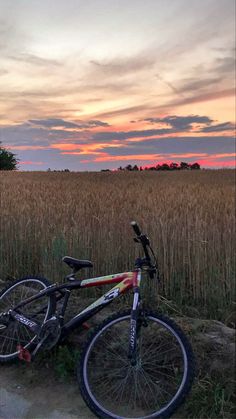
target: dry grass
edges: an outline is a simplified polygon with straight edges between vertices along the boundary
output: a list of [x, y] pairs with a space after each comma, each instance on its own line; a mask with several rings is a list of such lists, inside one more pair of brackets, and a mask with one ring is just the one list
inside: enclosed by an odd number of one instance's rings
[[129, 224], [134, 218], [149, 236], [158, 255], [161, 274], [161, 294], [194, 316], [196, 307], [203, 315], [226, 319], [231, 312], [234, 295], [234, 221], [234, 190], [235, 172], [231, 170], [208, 171], [204, 170], [199, 172], [83, 173], [30, 173], [0, 172], [0, 278], [16, 277], [28, 274], [41, 274], [58, 281], [66, 271], [62, 266], [60, 260], [65, 254], [94, 261], [93, 276], [124, 271], [133, 267], [133, 261], [137, 251], [132, 240], [132, 232]]

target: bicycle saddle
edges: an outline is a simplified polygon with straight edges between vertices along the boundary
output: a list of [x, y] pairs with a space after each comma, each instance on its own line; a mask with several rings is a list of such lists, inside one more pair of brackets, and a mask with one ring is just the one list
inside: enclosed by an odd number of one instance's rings
[[77, 271], [83, 268], [89, 268], [93, 267], [93, 265], [91, 261], [85, 260], [80, 260], [67, 256], [66, 256], [62, 258], [62, 261], [66, 263], [69, 267], [75, 269], [73, 270]]

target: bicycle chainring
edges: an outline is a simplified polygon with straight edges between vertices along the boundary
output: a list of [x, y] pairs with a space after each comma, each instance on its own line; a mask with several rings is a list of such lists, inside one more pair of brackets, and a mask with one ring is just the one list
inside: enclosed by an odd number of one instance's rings
[[42, 347], [44, 349], [50, 349], [55, 346], [59, 339], [61, 334], [61, 329], [59, 320], [57, 317], [53, 316], [53, 317], [45, 322], [42, 326], [40, 332], [38, 336], [38, 340], [44, 340]]

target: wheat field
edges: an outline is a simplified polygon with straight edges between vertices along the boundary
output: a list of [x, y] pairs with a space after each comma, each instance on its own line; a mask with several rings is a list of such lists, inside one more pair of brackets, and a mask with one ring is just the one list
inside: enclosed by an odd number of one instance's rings
[[60, 281], [68, 270], [60, 261], [64, 255], [93, 260], [94, 264], [93, 272], [85, 272], [86, 277], [120, 272], [133, 268], [134, 259], [138, 254], [137, 245], [132, 241], [133, 233], [130, 226], [130, 221], [135, 220], [139, 223], [143, 232], [147, 233], [157, 254], [161, 276], [159, 291], [163, 298], [192, 313], [201, 312], [204, 316], [222, 319], [228, 317], [233, 310], [235, 266], [234, 253], [235, 202], [234, 198], [235, 172], [231, 170], [203, 170], [199, 171], [153, 172], [60, 173], [32, 172], [0, 172], [0, 278], [4, 280], [32, 274], [39, 274], [47, 277], [53, 281]]

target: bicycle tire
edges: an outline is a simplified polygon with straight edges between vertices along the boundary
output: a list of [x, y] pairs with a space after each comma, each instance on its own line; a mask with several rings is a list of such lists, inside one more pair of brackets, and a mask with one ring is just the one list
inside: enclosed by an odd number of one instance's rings
[[[170, 417], [184, 401], [191, 388], [194, 376], [194, 358], [191, 346], [182, 330], [169, 318], [153, 311], [146, 311], [148, 325], [146, 330], [141, 326], [140, 340], [142, 338], [140, 345], [140, 363], [139, 368], [149, 374], [152, 379], [156, 375], [159, 381], [153, 382], [147, 392], [148, 385], [142, 376], [143, 373], [132, 373], [132, 378], [127, 379], [129, 368], [134, 368], [129, 364], [128, 355], [130, 311], [124, 311], [110, 317], [97, 327], [87, 341], [77, 367], [77, 377], [83, 399], [92, 412], [99, 418], [140, 418], [145, 419]], [[170, 399], [161, 406], [157, 408], [162, 396], [160, 391], [164, 392], [164, 384], [170, 390], [169, 377], [175, 378], [177, 387]], [[131, 394], [135, 392], [133, 382], [136, 374], [136, 384], [139, 377], [141, 387], [135, 384], [136, 390], [140, 389], [140, 394], [136, 394], [135, 405], [131, 406], [131, 415], [128, 411], [131, 398]], [[181, 354], [183, 361], [183, 370], [180, 377], [180, 369], [174, 370], [177, 366], [177, 361]], [[160, 350], [162, 343], [169, 348], [168, 356], [163, 358], [164, 352]], [[149, 354], [153, 355], [149, 368], [147, 362]], [[121, 360], [121, 356], [126, 357], [125, 364]], [[117, 388], [118, 398], [115, 393], [114, 388]], [[112, 344], [112, 336], [115, 336]], [[126, 343], [123, 338], [127, 339]]]
[[[26, 326], [19, 322], [12, 320], [7, 327], [0, 327], [0, 363], [10, 362], [18, 358], [19, 352], [16, 345], [20, 344], [23, 348], [28, 350], [32, 349], [35, 345], [34, 343], [36, 336], [33, 332], [26, 328]], [[0, 312], [6, 312], [22, 301], [24, 299], [35, 294], [51, 285], [51, 283], [45, 278], [32, 276], [28, 276], [17, 280], [12, 283], [0, 292]], [[49, 296], [44, 296], [20, 309], [21, 313], [27, 317], [27, 314], [31, 319], [33, 315], [35, 321], [41, 324], [51, 316], [55, 312], [56, 306], [56, 297], [52, 294]]]

